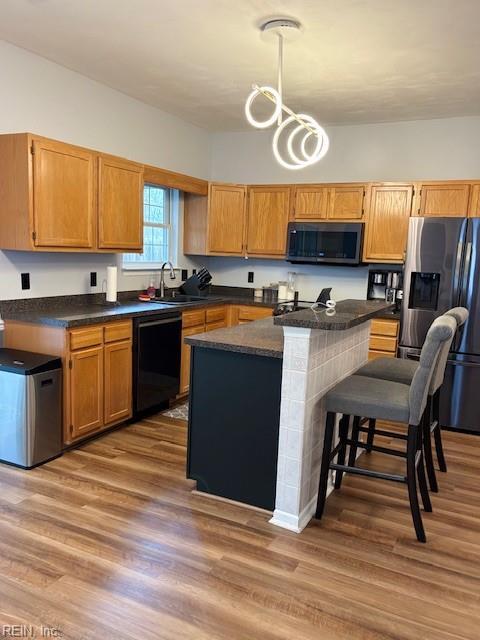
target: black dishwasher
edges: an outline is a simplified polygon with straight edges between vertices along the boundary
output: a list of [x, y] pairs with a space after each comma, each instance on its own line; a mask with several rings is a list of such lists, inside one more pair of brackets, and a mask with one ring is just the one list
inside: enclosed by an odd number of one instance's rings
[[133, 407], [135, 416], [142, 415], [159, 410], [168, 406], [169, 399], [173, 398], [179, 393], [181, 349], [181, 315], [177, 312], [162, 314], [133, 319]]

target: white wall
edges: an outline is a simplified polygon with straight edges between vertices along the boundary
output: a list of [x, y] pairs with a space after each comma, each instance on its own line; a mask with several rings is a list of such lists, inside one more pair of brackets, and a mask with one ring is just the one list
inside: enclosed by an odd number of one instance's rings
[[[24, 50], [0, 41], [0, 84], [2, 91], [0, 106], [0, 133], [27, 131], [103, 151], [202, 178], [208, 178], [210, 169], [210, 134], [171, 115], [149, 106]], [[116, 255], [33, 254], [21, 252], [0, 252], [0, 299], [6, 299], [82, 293], [100, 291], [107, 265], [116, 263]], [[125, 276], [120, 275], [119, 288], [125, 290], [148, 286], [149, 275]], [[31, 272], [31, 290], [22, 291], [20, 286], [20, 272]], [[98, 271], [98, 287], [89, 289], [89, 271]], [[190, 261], [179, 256], [179, 266], [188, 267]]]
[[[293, 264], [284, 261], [274, 260], [211, 257], [206, 259], [207, 267], [214, 277], [213, 281], [217, 285], [253, 287], [258, 288], [286, 279], [289, 271], [297, 272], [297, 289], [302, 300], [315, 301], [323, 287], [332, 287], [332, 298], [338, 300], [349, 298], [364, 299], [367, 293], [368, 267], [360, 267], [312, 266]], [[249, 270], [254, 272], [254, 284], [248, 284], [247, 279]]]
[[356, 126], [327, 127], [330, 140], [330, 151], [317, 165], [298, 171], [292, 171], [282, 168], [274, 159], [271, 148], [272, 130], [264, 131], [255, 130], [239, 133], [218, 133], [213, 136], [211, 176], [213, 180], [252, 183], [271, 183], [345, 181], [394, 181], [428, 179], [480, 179], [480, 117], [468, 117]]

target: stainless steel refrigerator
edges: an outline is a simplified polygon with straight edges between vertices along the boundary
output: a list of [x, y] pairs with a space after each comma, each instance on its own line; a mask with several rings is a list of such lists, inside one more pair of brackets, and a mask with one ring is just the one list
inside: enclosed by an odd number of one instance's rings
[[400, 357], [417, 359], [431, 322], [448, 309], [457, 306], [465, 306], [469, 311], [469, 319], [457, 334], [449, 357], [444, 384], [441, 393], [440, 417], [441, 425], [462, 430], [480, 432], [480, 219], [454, 218], [449, 217], [427, 218], [418, 217], [410, 220], [404, 283], [404, 298], [402, 308]]

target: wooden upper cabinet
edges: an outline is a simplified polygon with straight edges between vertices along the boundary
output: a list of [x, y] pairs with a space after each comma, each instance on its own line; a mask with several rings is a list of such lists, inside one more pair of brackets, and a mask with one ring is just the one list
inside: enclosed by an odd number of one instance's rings
[[291, 186], [253, 186], [248, 188], [248, 208], [247, 217], [248, 221], [247, 234], [247, 253], [253, 255], [279, 257], [284, 256], [286, 252], [286, 243], [287, 229], [291, 207]]
[[471, 185], [471, 193], [470, 198], [469, 209], [468, 213], [469, 217], [480, 217], [480, 183], [475, 183]]
[[102, 249], [114, 249], [141, 250], [143, 243], [143, 169], [141, 165], [117, 158], [106, 156], [100, 156], [98, 168], [98, 247]]
[[428, 216], [463, 217], [467, 216], [468, 210], [470, 191], [470, 184], [453, 182], [447, 183], [430, 183], [423, 183], [420, 185], [418, 216]]
[[104, 155], [94, 151], [27, 133], [0, 135], [0, 249], [36, 251], [84, 252], [107, 251], [141, 251], [143, 243], [143, 166], [123, 159]]
[[351, 184], [345, 184], [333, 185], [326, 184], [322, 185], [296, 185], [294, 191], [294, 216], [296, 220], [353, 220], [362, 219], [364, 206], [365, 185]]
[[329, 193], [327, 215], [328, 219], [341, 220], [353, 220], [362, 219], [364, 207], [365, 185], [340, 185], [331, 187]]
[[323, 186], [310, 185], [308, 186], [297, 185], [294, 189], [294, 219], [305, 220], [311, 219], [316, 220], [326, 219], [327, 215], [327, 209], [329, 194], [328, 189]]
[[411, 214], [413, 194], [414, 189], [412, 184], [400, 184], [396, 185], [371, 185], [368, 196], [367, 215], [364, 243], [363, 259], [367, 262], [403, 262], [406, 249], [409, 220]]
[[67, 144], [43, 139], [33, 139], [32, 145], [33, 163], [33, 240], [36, 247], [65, 247], [90, 249], [94, 247], [95, 215], [95, 157], [93, 153]]
[[210, 184], [208, 201], [207, 244], [208, 253], [213, 253], [235, 255], [243, 255], [245, 238], [245, 205], [246, 187], [242, 185], [218, 184]]

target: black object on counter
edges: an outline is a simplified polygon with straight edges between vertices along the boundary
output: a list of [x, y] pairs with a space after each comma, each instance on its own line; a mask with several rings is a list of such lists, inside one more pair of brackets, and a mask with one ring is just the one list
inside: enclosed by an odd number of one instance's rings
[[180, 288], [181, 292], [187, 295], [195, 296], [199, 296], [201, 291], [204, 291], [209, 285], [212, 279], [212, 276], [206, 268], [202, 268], [199, 272], [193, 275], [189, 278], [182, 284]]

